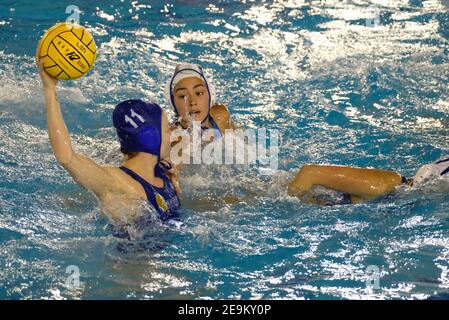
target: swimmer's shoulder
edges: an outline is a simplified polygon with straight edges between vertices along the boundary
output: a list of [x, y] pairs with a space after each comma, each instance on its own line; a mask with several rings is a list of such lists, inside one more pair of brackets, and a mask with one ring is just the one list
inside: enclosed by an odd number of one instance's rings
[[118, 195], [126, 197], [128, 195], [135, 199], [136, 197], [146, 199], [146, 193], [142, 190], [141, 185], [126, 173], [118, 167], [114, 166], [107, 165], [103, 167], [110, 175], [113, 179], [113, 184], [109, 189], [111, 190], [108, 197]]
[[142, 208], [142, 204], [146, 202], [146, 194], [140, 184], [124, 172], [118, 167], [107, 165], [103, 166], [103, 168], [111, 177], [110, 182], [112, 185], [108, 186], [107, 191], [99, 195], [97, 195], [101, 205], [101, 212], [112, 219], [117, 223], [123, 223], [131, 221], [138, 215]]

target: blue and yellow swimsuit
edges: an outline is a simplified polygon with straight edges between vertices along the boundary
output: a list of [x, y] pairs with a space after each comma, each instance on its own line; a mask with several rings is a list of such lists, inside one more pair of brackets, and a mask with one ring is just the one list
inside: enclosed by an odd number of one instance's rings
[[[162, 179], [165, 185], [161, 188], [155, 186], [149, 183], [136, 173], [130, 169], [123, 166], [118, 167], [123, 171], [129, 175], [134, 179], [141, 184], [145, 191], [148, 201], [157, 212], [159, 217], [162, 221], [166, 221], [170, 219], [174, 219], [178, 217], [178, 212], [181, 207], [181, 204], [175, 188], [173, 184], [166, 174], [165, 171], [171, 168], [171, 165], [164, 161], [158, 163], [155, 169], [155, 176]], [[134, 222], [132, 226], [138, 229], [144, 229], [155, 220], [149, 213], [141, 216]], [[119, 238], [130, 238], [129, 234], [126, 229], [126, 226], [115, 226], [109, 225], [112, 229], [113, 235]]]
[[159, 162], [155, 169], [155, 176], [162, 179], [164, 182], [164, 187], [160, 188], [149, 183], [133, 171], [121, 165], [120, 169], [131, 176], [134, 179], [140, 183], [144, 189], [147, 196], [148, 201], [159, 214], [160, 220], [167, 220], [174, 216], [176, 211], [180, 209], [180, 201], [174, 186], [165, 173], [165, 170], [170, 169], [165, 162]]

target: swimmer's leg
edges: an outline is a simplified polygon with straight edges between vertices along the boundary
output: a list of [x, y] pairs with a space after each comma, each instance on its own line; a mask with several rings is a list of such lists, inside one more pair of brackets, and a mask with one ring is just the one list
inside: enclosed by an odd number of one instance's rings
[[308, 165], [304, 165], [299, 171], [295, 178], [288, 184], [288, 195], [302, 198], [314, 185], [320, 185], [338, 191], [349, 193], [354, 204], [362, 200], [371, 199], [385, 193], [394, 191], [395, 187], [401, 185], [402, 181], [402, 177], [398, 173], [391, 171], [338, 166]]

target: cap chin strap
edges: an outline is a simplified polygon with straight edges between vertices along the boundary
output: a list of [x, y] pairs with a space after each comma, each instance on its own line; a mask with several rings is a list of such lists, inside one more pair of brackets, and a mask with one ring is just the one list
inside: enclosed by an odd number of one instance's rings
[[209, 129], [202, 124], [207, 120], [210, 120], [210, 113], [208, 110], [208, 113], [205, 118], [201, 123], [201, 129]]

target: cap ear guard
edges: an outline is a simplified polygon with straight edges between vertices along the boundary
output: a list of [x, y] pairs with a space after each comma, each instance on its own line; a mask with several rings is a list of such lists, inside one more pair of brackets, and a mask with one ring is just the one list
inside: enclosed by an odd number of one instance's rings
[[139, 144], [141, 145], [145, 145], [146, 149], [155, 152], [152, 154], [156, 154], [158, 155], [160, 154], [161, 140], [161, 135], [160, 131], [153, 126], [146, 126], [138, 133], [137, 138], [139, 140]]
[[121, 150], [128, 153], [135, 152], [145, 152], [157, 155], [160, 153], [161, 138], [158, 130], [152, 126], [146, 126], [139, 131], [132, 134], [124, 130], [117, 130], [117, 134], [118, 134], [121, 145]]
[[115, 107], [113, 114], [113, 120], [121, 146], [122, 151], [129, 152], [145, 152], [150, 154], [157, 155], [160, 159], [160, 151], [162, 139], [161, 135], [162, 109], [157, 104], [151, 103], [146, 103], [141, 100], [126, 100]]
[[216, 89], [214, 84], [209, 79], [204, 76], [204, 77], [206, 80], [207, 86], [208, 84], [210, 99], [210, 103], [209, 108], [210, 108], [215, 105], [216, 101]]
[[170, 106], [175, 112], [175, 114], [179, 114], [178, 113], [175, 106], [173, 104], [171, 97], [171, 80], [167, 82], [165, 86], [164, 92], [165, 98], [166, 96], [168, 101], [170, 105]]

